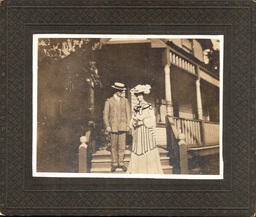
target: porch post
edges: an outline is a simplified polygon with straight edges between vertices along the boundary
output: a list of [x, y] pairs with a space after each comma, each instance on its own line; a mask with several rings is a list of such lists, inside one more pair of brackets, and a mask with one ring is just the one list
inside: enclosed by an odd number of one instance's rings
[[170, 67], [171, 67], [170, 58], [170, 52], [169, 48], [165, 48], [163, 56], [163, 60], [165, 76], [165, 97], [167, 109], [167, 115], [170, 116], [174, 116], [173, 106], [172, 101], [171, 82]]
[[[203, 119], [203, 115], [202, 102], [201, 95], [200, 80], [200, 76], [198, 73], [198, 77], [196, 81], [196, 93], [197, 101], [197, 105], [198, 119], [201, 120]], [[199, 74], [199, 70], [197, 70], [198, 72]]]
[[94, 87], [92, 86], [90, 86], [89, 93], [89, 109], [91, 117], [90, 116], [91, 120], [94, 120], [94, 111], [95, 109], [94, 96], [95, 98], [94, 93]]

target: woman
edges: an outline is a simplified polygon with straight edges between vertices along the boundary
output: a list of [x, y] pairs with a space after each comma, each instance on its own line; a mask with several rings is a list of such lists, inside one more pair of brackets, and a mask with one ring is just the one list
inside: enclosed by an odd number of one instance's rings
[[151, 89], [150, 85], [138, 85], [130, 91], [136, 96], [138, 103], [134, 108], [132, 120], [130, 125], [133, 130], [133, 143], [131, 155], [131, 158], [128, 169], [128, 173], [136, 174], [140, 173], [147, 174], [163, 174], [159, 153], [158, 149], [156, 145], [155, 132], [155, 118], [154, 111], [151, 105], [144, 100], [144, 94], [149, 94]]

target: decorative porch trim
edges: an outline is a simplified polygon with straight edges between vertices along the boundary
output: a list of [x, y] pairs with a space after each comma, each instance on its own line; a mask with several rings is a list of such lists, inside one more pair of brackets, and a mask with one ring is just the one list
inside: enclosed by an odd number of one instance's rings
[[169, 56], [170, 55], [169, 59], [170, 57], [170, 62], [176, 66], [183, 69], [183, 70], [187, 71], [192, 74], [195, 75], [196, 75], [196, 71], [195, 68], [196, 68], [195, 64], [192, 63], [181, 56], [176, 54], [177, 53], [171, 52], [170, 52]]
[[[180, 51], [176, 49], [176, 48], [169, 44], [167, 44], [167, 46], [170, 50], [170, 52], [176, 56], [178, 56], [178, 61], [180, 61], [179, 58], [180, 56], [181, 62], [182, 65], [182, 59], [184, 62], [184, 67], [186, 71], [188, 71], [185, 66], [185, 61], [189, 63], [193, 66], [196, 66], [201, 69], [211, 77], [216, 80], [220, 80], [219, 79], [218, 75], [217, 75], [210, 71], [202, 65], [198, 59], [196, 62], [196, 60], [187, 56]], [[191, 73], [196, 75], [196, 71], [195, 73]], [[177, 61], [176, 59], [175, 61]], [[171, 58], [171, 55], [170, 56]], [[181, 67], [182, 69], [182, 66]]]

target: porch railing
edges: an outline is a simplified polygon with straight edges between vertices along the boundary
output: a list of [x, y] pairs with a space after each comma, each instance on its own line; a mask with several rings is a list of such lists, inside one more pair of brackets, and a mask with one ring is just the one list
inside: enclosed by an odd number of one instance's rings
[[187, 119], [174, 117], [173, 119], [174, 119], [175, 128], [176, 128], [178, 132], [183, 133], [185, 137], [185, 140], [186, 144], [193, 145], [201, 145], [202, 143], [201, 125], [202, 125], [201, 121], [197, 120]]
[[175, 122], [173, 118], [174, 117], [166, 116], [166, 126], [167, 144], [168, 150], [171, 158], [171, 162], [173, 166], [173, 173], [178, 174], [176, 173], [181, 173], [180, 156], [179, 137], [177, 129], [175, 125], [176, 120]]
[[[214, 153], [218, 153], [217, 149], [219, 144], [219, 124], [211, 122], [204, 122], [199, 120], [195, 120], [173, 117], [167, 116], [166, 120], [167, 140], [168, 146], [172, 160], [173, 168], [174, 173], [189, 174], [188, 167], [188, 161], [190, 157], [191, 151], [197, 147], [196, 151], [198, 152], [198, 146], [205, 152]], [[216, 151], [212, 152], [207, 151], [208, 149], [212, 149], [214, 144]]]

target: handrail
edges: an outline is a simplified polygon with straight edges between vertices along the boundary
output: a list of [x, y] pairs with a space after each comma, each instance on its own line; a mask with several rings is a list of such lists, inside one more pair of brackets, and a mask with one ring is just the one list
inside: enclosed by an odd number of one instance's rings
[[[166, 119], [167, 141], [169, 152], [171, 156], [173, 167], [173, 172], [176, 173], [184, 174], [188, 174], [188, 147], [189, 141], [188, 136], [187, 129], [191, 129], [187, 127], [186, 126], [186, 122], [191, 122], [194, 120], [190, 120], [175, 118], [170, 116], [166, 116]], [[200, 121], [196, 121], [196, 125], [200, 124]], [[200, 130], [199, 127], [198, 130]], [[187, 125], [190, 126], [192, 125]], [[197, 132], [199, 131], [194, 131]]]
[[219, 148], [219, 145], [208, 145], [210, 146], [196, 147], [192, 147], [188, 148], [188, 151], [198, 151], [202, 150], [211, 149]]
[[181, 118], [174, 117], [174, 123], [175, 127], [179, 132], [184, 134], [186, 143], [192, 145], [201, 145], [202, 143], [203, 138], [202, 137], [202, 129], [201, 131], [202, 125], [202, 121], [200, 120], [189, 119]]
[[178, 138], [179, 134], [179, 132], [178, 132], [176, 127], [175, 129], [175, 126], [173, 122], [172, 123], [171, 119], [176, 119], [172, 116], [167, 115], [166, 118], [167, 119], [166, 123], [169, 122], [170, 126], [171, 124], [172, 130], [176, 138]]
[[178, 117], [172, 116], [174, 117], [170, 116], [171, 117], [175, 119], [187, 120], [191, 121], [195, 121], [202, 122], [202, 120], [195, 119], [189, 118]]
[[172, 117], [168, 116], [166, 116], [166, 125], [167, 145], [173, 167], [173, 173], [186, 173], [187, 171], [187, 162], [183, 160], [188, 158], [184, 156], [187, 154], [187, 152], [183, 150], [187, 149], [186, 148], [185, 137], [183, 136], [185, 135], [180, 132], [178, 132], [176, 128]]
[[220, 124], [220, 123], [216, 121], [212, 121], [202, 120], [202, 123], [213, 124]]

